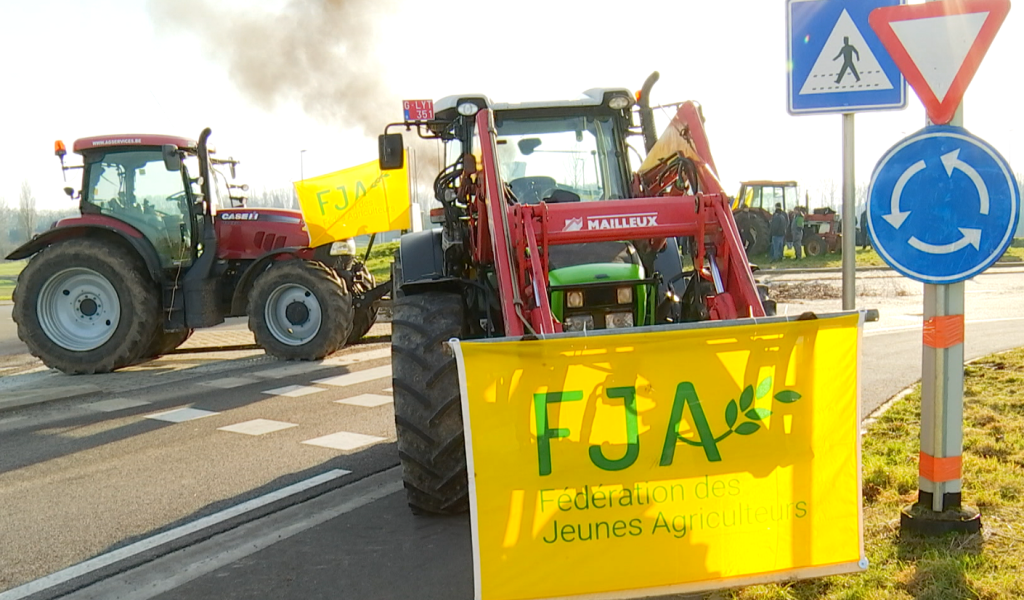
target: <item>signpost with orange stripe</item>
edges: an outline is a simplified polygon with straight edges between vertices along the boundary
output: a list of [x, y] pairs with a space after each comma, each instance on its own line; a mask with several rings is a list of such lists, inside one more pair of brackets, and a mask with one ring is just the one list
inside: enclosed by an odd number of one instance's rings
[[995, 149], [963, 128], [961, 98], [1008, 11], [1009, 0], [948, 0], [879, 8], [872, 12], [868, 21], [925, 106], [929, 119], [924, 128], [894, 145], [879, 162], [872, 176], [868, 207], [868, 230], [877, 251], [890, 266], [908, 277], [925, 283], [922, 367], [922, 394], [918, 501], [901, 514], [901, 528], [922, 533], [975, 532], [981, 529], [980, 513], [962, 504], [964, 313], [964, 281], [979, 274], [996, 262], [1010, 245], [1020, 212], [1020, 193], [1011, 167]]

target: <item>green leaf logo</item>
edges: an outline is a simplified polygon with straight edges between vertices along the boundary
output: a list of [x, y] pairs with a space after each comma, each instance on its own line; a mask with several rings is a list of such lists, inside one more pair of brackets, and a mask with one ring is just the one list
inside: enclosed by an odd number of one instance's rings
[[760, 425], [758, 423], [750, 422], [745, 422], [740, 425], [736, 428], [735, 432], [740, 435], [749, 435], [754, 433], [760, 429]]
[[731, 430], [736, 422], [738, 414], [737, 405], [735, 400], [731, 400], [726, 409], [726, 419], [727, 425]]
[[780, 402], [785, 403], [792, 403], [798, 401], [802, 396], [798, 392], [790, 390], [783, 390], [775, 394], [775, 399]]
[[741, 394], [739, 407], [741, 411], [747, 411], [751, 406], [753, 402], [753, 387], [748, 385]]
[[756, 421], [762, 420], [766, 418], [772, 414], [770, 410], [762, 408], [755, 408], [746, 412], [745, 415], [748, 419]]
[[759, 399], [764, 397], [771, 391], [772, 381], [772, 377], [769, 376], [758, 385], [756, 396]]

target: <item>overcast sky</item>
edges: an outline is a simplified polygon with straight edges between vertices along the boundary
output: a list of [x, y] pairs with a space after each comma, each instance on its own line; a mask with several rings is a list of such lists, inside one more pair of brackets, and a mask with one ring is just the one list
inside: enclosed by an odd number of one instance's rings
[[[301, 175], [313, 176], [375, 159], [377, 133], [386, 122], [402, 120], [400, 99], [439, 98], [453, 93], [480, 92], [499, 102], [573, 97], [590, 87], [638, 87], [652, 70], [662, 76], [652, 95], [656, 103], [693, 99], [702, 103], [713, 152], [726, 189], [734, 194], [743, 179], [795, 179], [811, 191], [813, 200], [841, 181], [841, 115], [791, 116], [786, 111], [786, 3], [782, 0], [579, 2], [520, 0], [511, 3], [404, 0], [89, 0], [0, 0], [0, 79], [3, 83], [0, 156], [0, 198], [16, 207], [21, 181], [28, 180], [41, 207], [75, 206], [67, 197], [52, 142], [108, 133], [168, 133], [196, 138], [203, 127], [211, 126], [219, 153], [242, 159], [238, 179], [256, 187], [287, 187]], [[1021, 14], [1011, 11], [965, 98], [965, 126], [993, 145], [1015, 166], [1024, 159], [1020, 95], [1024, 37]], [[911, 90], [907, 109], [856, 115], [856, 179], [866, 185], [876, 160], [896, 141], [924, 126], [924, 111]]]

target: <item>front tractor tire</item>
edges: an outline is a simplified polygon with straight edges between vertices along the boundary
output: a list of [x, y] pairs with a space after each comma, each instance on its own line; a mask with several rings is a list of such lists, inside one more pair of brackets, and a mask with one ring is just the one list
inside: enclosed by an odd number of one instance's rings
[[769, 223], [756, 212], [748, 211], [735, 212], [735, 221], [748, 258], [768, 252], [770, 244]]
[[19, 337], [44, 364], [68, 374], [106, 373], [137, 362], [151, 346], [161, 324], [157, 287], [149, 278], [141, 262], [132, 258], [120, 247], [96, 239], [72, 239], [47, 247], [34, 256], [19, 276], [14, 293], [13, 319], [17, 324]]
[[392, 334], [392, 358], [394, 405], [398, 449], [408, 503], [414, 513], [455, 514], [468, 511], [468, 479], [459, 384], [455, 359], [445, 348], [444, 342], [464, 335], [464, 303], [459, 293], [428, 292], [409, 296], [396, 294], [393, 303]]
[[340, 279], [333, 270], [318, 262], [295, 259], [276, 263], [258, 277], [253, 287], [248, 307], [249, 328], [254, 334], [256, 343], [272, 356], [288, 360], [319, 360], [341, 348], [350, 334], [353, 326], [353, 314], [352, 299], [344, 280]]
[[[374, 302], [354, 311], [353, 327], [347, 341], [348, 344], [354, 344], [367, 334], [376, 321], [378, 312], [378, 302]], [[374, 288], [376, 283], [373, 276], [364, 264], [358, 262], [358, 268], [353, 271], [351, 289], [354, 295], [366, 294]]]

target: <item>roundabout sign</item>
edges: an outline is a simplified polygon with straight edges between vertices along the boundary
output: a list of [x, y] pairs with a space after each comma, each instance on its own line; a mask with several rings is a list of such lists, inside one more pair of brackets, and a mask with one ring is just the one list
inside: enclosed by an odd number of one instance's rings
[[870, 186], [867, 212], [869, 233], [877, 251], [889, 265], [907, 277], [926, 283], [949, 284], [973, 277], [995, 263], [1010, 245], [1019, 218], [1020, 200], [1018, 187], [1009, 164], [995, 149], [963, 128], [952, 126], [929, 126], [899, 142], [887, 152], [875, 167]]

